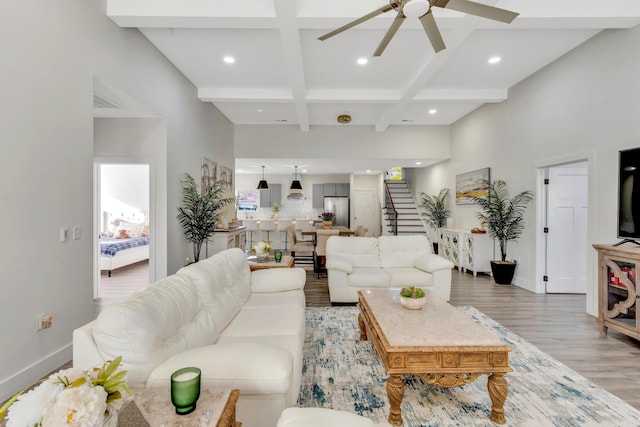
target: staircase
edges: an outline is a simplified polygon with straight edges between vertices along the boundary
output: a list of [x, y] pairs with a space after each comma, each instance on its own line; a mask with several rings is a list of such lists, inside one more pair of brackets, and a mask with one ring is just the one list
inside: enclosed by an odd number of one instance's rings
[[[414, 201], [408, 186], [405, 180], [387, 180], [385, 183], [387, 189], [385, 199], [384, 216], [387, 229], [385, 234], [399, 235], [408, 234], [426, 234], [427, 230], [425, 228], [419, 212]], [[397, 221], [396, 219], [395, 212], [397, 212]]]

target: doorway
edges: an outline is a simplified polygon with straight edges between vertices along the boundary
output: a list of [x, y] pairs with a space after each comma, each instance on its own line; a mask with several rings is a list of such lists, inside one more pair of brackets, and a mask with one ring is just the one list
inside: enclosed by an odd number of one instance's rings
[[586, 294], [587, 290], [588, 252], [588, 185], [589, 173], [587, 160], [555, 165], [541, 169], [544, 181], [542, 196], [545, 204], [544, 225], [543, 230], [545, 255], [543, 280], [545, 293], [563, 293]]
[[151, 164], [144, 161], [137, 162], [127, 159], [120, 162], [108, 161], [95, 162], [96, 171], [95, 190], [96, 197], [95, 222], [98, 232], [97, 258], [96, 269], [97, 284], [93, 298], [118, 299], [146, 287], [153, 279], [150, 264], [150, 244], [153, 237], [151, 232], [153, 216], [151, 215], [150, 202]]

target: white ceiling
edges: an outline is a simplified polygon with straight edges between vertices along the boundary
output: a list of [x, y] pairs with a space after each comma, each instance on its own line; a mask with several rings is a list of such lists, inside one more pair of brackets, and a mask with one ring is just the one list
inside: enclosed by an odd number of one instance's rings
[[[435, 7], [433, 13], [447, 48], [435, 55], [418, 19], [407, 19], [381, 56], [374, 59], [373, 53], [395, 16], [392, 10], [325, 41], [316, 40], [319, 36], [386, 4], [386, 0], [107, 0], [107, 15], [121, 27], [137, 27], [197, 87], [200, 100], [212, 103], [236, 125], [262, 124], [295, 125], [304, 133], [315, 125], [355, 126], [368, 125], [382, 132], [390, 126], [425, 125], [449, 125], [484, 104], [505, 101], [511, 87], [606, 28], [630, 28], [640, 23], [640, 0], [484, 0], [478, 2], [521, 13], [510, 25]], [[352, 115], [351, 125], [337, 124], [336, 117], [341, 114]], [[494, 66], [487, 63], [488, 59], [497, 54], [503, 60]], [[233, 65], [222, 61], [227, 54], [237, 59]], [[370, 61], [364, 67], [355, 62], [361, 56]], [[294, 165], [311, 159], [290, 159]], [[243, 168], [243, 159], [237, 159], [236, 168]], [[428, 114], [429, 109], [437, 109], [437, 114]]]

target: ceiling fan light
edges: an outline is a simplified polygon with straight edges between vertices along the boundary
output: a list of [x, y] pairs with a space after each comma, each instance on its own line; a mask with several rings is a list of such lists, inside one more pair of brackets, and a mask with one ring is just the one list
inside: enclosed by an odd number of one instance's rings
[[417, 18], [422, 16], [428, 12], [430, 7], [430, 4], [428, 0], [410, 0], [406, 3], [405, 3], [402, 9], [402, 13], [407, 17], [412, 18]]

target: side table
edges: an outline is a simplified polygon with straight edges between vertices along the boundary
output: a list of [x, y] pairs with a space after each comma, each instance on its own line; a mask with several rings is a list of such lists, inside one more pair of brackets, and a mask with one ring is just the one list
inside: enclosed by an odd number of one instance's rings
[[202, 388], [195, 411], [187, 415], [177, 415], [171, 400], [169, 389], [161, 388], [153, 388], [149, 389], [139, 389], [133, 390], [132, 402], [123, 408], [119, 415], [118, 426], [141, 425], [139, 424], [131, 424], [131, 419], [141, 415], [149, 426], [165, 426], [198, 427], [202, 426], [213, 427], [241, 427], [241, 423], [236, 420], [236, 405], [239, 395], [239, 390], [224, 389]]

